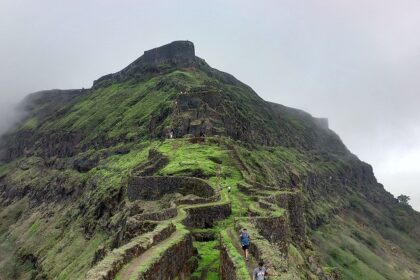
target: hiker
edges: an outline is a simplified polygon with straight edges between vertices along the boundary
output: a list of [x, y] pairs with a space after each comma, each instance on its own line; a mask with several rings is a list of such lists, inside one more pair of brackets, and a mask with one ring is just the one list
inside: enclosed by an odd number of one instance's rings
[[227, 186], [229, 187], [226, 189], [228, 189], [228, 193], [232, 192], [231, 191], [231, 186]]
[[241, 233], [240, 236], [240, 237], [242, 248], [244, 251], [246, 261], [248, 261], [249, 260], [248, 255], [248, 251], [250, 243], [250, 237], [248, 233], [246, 228], [243, 228]]
[[264, 266], [264, 262], [262, 260], [258, 262], [258, 267], [254, 269], [253, 274], [253, 280], [266, 280], [268, 275], [267, 270]]
[[172, 139], [173, 139], [174, 135], [174, 131], [172, 128], [169, 134], [169, 138]]

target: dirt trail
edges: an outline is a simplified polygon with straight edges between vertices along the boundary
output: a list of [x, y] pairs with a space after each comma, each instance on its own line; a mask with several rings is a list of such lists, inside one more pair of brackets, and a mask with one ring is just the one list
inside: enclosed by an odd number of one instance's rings
[[129, 280], [132, 276], [136, 276], [135, 275], [138, 270], [139, 266], [143, 263], [149, 258], [155, 255], [156, 252], [167, 245], [168, 245], [181, 234], [179, 230], [177, 230], [168, 238], [155, 245], [149, 249], [139, 256], [135, 258], [122, 269], [118, 275], [119, 279], [125, 280]]
[[[228, 232], [228, 234], [231, 239], [234, 246], [239, 253], [243, 256], [244, 256], [244, 251], [243, 253], [242, 247], [239, 241], [239, 232], [237, 235], [234, 230], [235, 229], [229, 229]], [[249, 255], [249, 259], [246, 263], [247, 268], [250, 276], [252, 280], [252, 273], [254, 269], [258, 266], [257, 262], [250, 253]], [[251, 242], [251, 247], [252, 245], [252, 240]]]

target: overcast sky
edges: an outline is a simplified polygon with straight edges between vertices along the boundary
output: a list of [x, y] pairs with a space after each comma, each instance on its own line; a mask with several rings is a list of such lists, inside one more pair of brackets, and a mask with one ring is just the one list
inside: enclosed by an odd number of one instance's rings
[[329, 118], [331, 128], [339, 134], [349, 149], [363, 160], [373, 165], [376, 177], [395, 195], [403, 193], [411, 196], [413, 208], [420, 209], [420, 0], [363, 0], [341, 1], [337, 0], [239, 1], [182, 1], [74, 0], [70, 1], [48, 0], [0, 0], [0, 132], [15, 119], [11, 107], [26, 94], [42, 89], [91, 87], [93, 80], [105, 74], [118, 71], [138, 57], [146, 50], [176, 40], [190, 40], [195, 43], [197, 55], [205, 59], [211, 66], [230, 73], [254, 88], [263, 99], [306, 110], [314, 116]]

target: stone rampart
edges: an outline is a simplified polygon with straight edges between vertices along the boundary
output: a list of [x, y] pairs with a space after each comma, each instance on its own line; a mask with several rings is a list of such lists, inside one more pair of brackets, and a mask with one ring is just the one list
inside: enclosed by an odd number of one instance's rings
[[213, 188], [206, 182], [200, 179], [191, 177], [169, 176], [155, 176], [135, 177], [129, 177], [127, 188], [127, 195], [130, 201], [142, 199], [143, 200], [159, 200], [163, 195], [171, 193], [180, 193], [184, 195], [192, 194], [201, 197], [211, 197], [216, 194]]
[[222, 220], [228, 217], [231, 213], [231, 206], [230, 202], [225, 204], [204, 206], [202, 207], [195, 207], [186, 209], [187, 213], [187, 217], [183, 222], [185, 226], [196, 228], [209, 228], [213, 227], [214, 223], [217, 221]]

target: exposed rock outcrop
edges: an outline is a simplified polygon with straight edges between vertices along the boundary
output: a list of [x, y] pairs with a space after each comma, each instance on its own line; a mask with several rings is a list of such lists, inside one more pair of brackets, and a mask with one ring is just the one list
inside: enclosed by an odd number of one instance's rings
[[290, 236], [290, 230], [287, 217], [285, 215], [280, 217], [256, 217], [251, 219], [251, 222], [254, 223], [260, 234], [265, 238], [271, 243], [277, 245], [280, 251], [287, 256], [288, 246], [291, 241]]
[[187, 41], [175, 41], [166, 45], [146, 51], [145, 51], [143, 55], [125, 68], [119, 72], [104, 76], [95, 81], [94, 80], [93, 88], [97, 88], [109, 85], [113, 83], [126, 81], [130, 79], [143, 80], [159, 73], [161, 73], [174, 68], [174, 66], [179, 67], [187, 67], [193, 64], [202, 63], [200, 59], [195, 56], [195, 52], [194, 43]]
[[160, 47], [149, 50], [144, 52], [144, 55], [137, 61], [140, 62], [150, 64], [158, 64], [167, 62], [183, 60], [183, 59], [188, 60], [193, 60], [195, 57], [195, 51], [194, 44], [189, 41], [176, 41]]
[[304, 215], [305, 211], [304, 204], [304, 198], [302, 192], [285, 192], [277, 194], [267, 198], [266, 199], [271, 202], [282, 208], [287, 209], [287, 214], [290, 226], [291, 234], [291, 238], [296, 242], [300, 243], [305, 241], [306, 237], [306, 228], [305, 230], [306, 221]]

